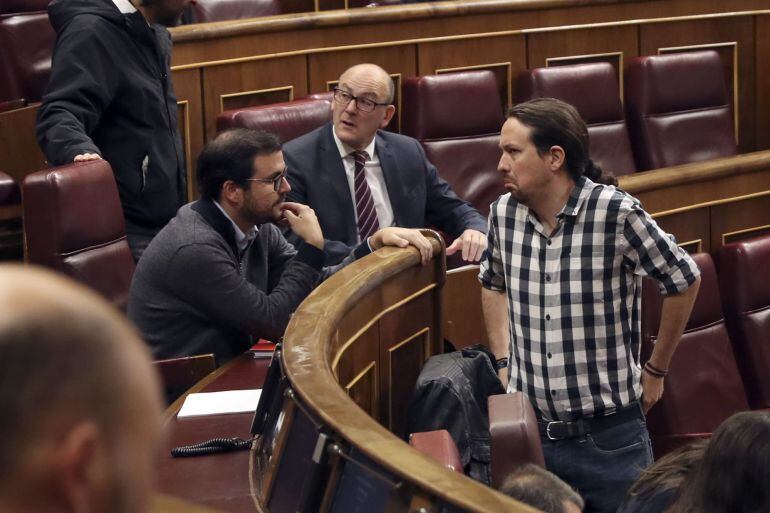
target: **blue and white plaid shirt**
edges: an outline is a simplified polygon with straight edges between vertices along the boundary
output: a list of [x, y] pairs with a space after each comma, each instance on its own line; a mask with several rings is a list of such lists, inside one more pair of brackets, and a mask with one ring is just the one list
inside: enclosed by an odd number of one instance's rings
[[509, 391], [520, 390], [528, 395], [544, 419], [570, 421], [583, 417], [607, 414], [641, 397], [639, 352], [641, 339], [640, 301], [642, 276], [650, 276], [659, 282], [663, 294], [683, 292], [692, 284], [700, 273], [696, 265], [686, 252], [677, 246], [672, 236], [664, 233], [633, 197], [614, 187], [597, 184], [584, 177], [578, 181], [565, 206], [557, 216], [558, 224], [550, 235], [528, 207], [505, 194], [492, 204], [489, 218], [488, 249], [482, 259], [479, 278], [484, 288], [507, 292], [510, 323]]

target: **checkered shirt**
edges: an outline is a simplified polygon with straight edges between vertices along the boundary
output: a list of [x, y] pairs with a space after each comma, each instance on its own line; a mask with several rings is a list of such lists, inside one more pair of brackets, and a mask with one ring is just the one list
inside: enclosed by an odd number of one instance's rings
[[683, 292], [695, 281], [700, 272], [688, 254], [676, 245], [673, 236], [663, 232], [635, 198], [612, 186], [599, 185], [584, 177], [578, 181], [565, 206], [557, 216], [558, 225], [550, 235], [528, 207], [505, 194], [492, 204], [489, 218], [488, 249], [482, 259], [479, 278], [484, 288], [507, 292], [510, 326], [509, 391], [521, 390], [531, 398], [543, 419], [570, 421], [583, 417], [607, 414], [641, 397], [639, 352], [641, 337], [641, 278], [648, 275], [659, 282], [663, 294]]

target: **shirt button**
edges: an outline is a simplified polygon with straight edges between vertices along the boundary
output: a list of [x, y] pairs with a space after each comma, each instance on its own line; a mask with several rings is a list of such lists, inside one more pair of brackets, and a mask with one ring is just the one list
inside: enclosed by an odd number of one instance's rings
[[549, 282], [551, 281], [551, 279], [550, 275], [546, 275], [546, 281]]
[[547, 245], [549, 246], [553, 243], [552, 242], [549, 238], [547, 241]]
[[550, 314], [547, 314], [545, 318], [547, 319], [545, 320], [549, 320], [551, 319]]
[[550, 358], [548, 359], [552, 358], [552, 356], [551, 352], [548, 352], [547, 354], [547, 358]]
[[552, 396], [555, 396], [556, 395], [556, 391], [555, 390], [551, 390], [550, 392]]

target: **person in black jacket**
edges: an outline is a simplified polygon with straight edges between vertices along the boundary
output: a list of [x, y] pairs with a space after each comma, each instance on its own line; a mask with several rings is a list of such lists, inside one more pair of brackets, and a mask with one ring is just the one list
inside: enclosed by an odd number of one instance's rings
[[53, 54], [51, 77], [37, 116], [37, 134], [39, 143], [51, 165], [103, 158], [109, 162], [114, 171], [125, 216], [128, 241], [135, 259], [139, 258], [152, 237], [171, 219], [186, 198], [186, 181], [182, 146], [177, 127], [177, 104], [170, 76], [171, 36], [164, 26], [174, 26], [188, 0], [54, 0], [49, 6], [49, 18], [58, 35]]

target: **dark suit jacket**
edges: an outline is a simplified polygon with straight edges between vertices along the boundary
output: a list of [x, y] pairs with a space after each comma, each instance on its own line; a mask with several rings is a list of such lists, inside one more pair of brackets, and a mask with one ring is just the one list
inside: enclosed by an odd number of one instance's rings
[[[383, 172], [396, 226], [411, 228], [434, 226], [455, 238], [467, 229], [474, 229], [486, 233], [486, 221], [480, 213], [454, 193], [448, 183], [439, 177], [436, 168], [427, 159], [417, 139], [379, 130], [376, 136], [376, 150]], [[353, 203], [343, 163], [333, 138], [332, 125], [328, 124], [283, 145], [283, 150], [288, 170], [288, 180], [292, 188], [287, 200], [309, 205], [315, 211], [324, 234], [327, 265], [341, 261], [357, 244], [357, 231]], [[286, 234], [291, 243], [299, 244], [299, 238], [292, 234]]]

